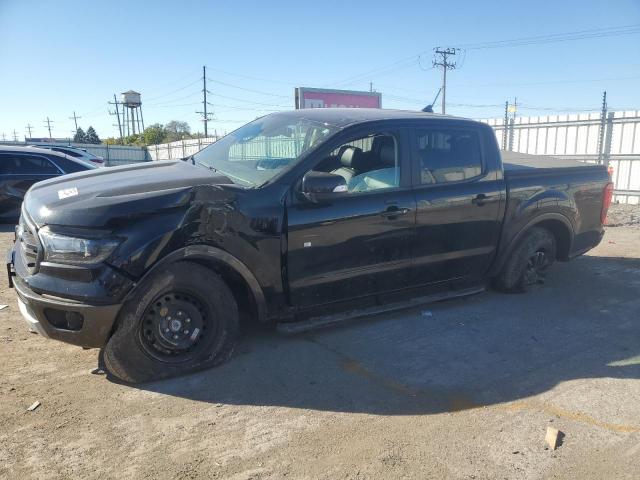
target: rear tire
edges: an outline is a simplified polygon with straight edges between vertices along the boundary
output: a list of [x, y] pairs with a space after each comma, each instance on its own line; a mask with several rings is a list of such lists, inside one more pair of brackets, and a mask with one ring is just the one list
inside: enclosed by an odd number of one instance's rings
[[138, 286], [134, 296], [124, 304], [119, 316], [116, 330], [101, 352], [108, 373], [125, 382], [136, 383], [151, 381], [175, 376], [219, 365], [230, 358], [238, 335], [239, 319], [237, 304], [228, 286], [217, 274], [199, 264], [183, 261], [164, 266], [154, 272]]
[[509, 293], [522, 293], [535, 284], [542, 283], [549, 267], [553, 264], [556, 258], [556, 243], [554, 235], [543, 227], [532, 227], [512, 252], [499, 275], [494, 280], [494, 285], [498, 290]]

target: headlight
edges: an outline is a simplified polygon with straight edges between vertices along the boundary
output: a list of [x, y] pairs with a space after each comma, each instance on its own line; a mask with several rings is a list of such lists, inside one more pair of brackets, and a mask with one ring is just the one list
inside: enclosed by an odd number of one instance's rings
[[38, 231], [44, 250], [44, 261], [68, 264], [93, 264], [106, 260], [117, 247], [121, 241], [117, 239], [109, 238], [72, 237], [52, 232], [48, 227], [44, 227]]

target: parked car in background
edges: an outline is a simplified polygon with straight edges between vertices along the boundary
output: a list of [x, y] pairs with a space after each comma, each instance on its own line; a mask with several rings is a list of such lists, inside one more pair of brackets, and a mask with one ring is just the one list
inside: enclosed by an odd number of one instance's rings
[[98, 166], [104, 166], [105, 162], [104, 158], [89, 152], [85, 149], [70, 146], [54, 144], [40, 144], [31, 146], [29, 147], [49, 149], [56, 152], [62, 153], [71, 157], [76, 158], [96, 164]]
[[478, 292], [488, 280], [503, 292], [520, 292], [541, 281], [555, 260], [568, 261], [600, 243], [613, 188], [606, 166], [520, 155], [502, 159], [492, 127], [479, 122], [433, 114], [375, 109], [341, 109], [319, 108], [276, 113], [251, 122], [184, 161], [147, 162], [49, 180], [33, 187], [26, 196], [14, 246], [7, 259], [9, 283], [15, 285], [20, 309], [31, 327], [47, 337], [86, 347], [103, 347], [103, 362], [109, 373], [127, 382], [149, 381], [216, 365], [229, 359], [237, 339], [240, 317], [281, 323], [280, 329], [292, 328], [298, 319], [303, 325], [317, 325], [366, 312], [373, 313], [401, 299], [434, 295], [439, 299]]
[[16, 146], [0, 146], [0, 223], [14, 222], [19, 218], [22, 201], [27, 190], [36, 182], [53, 178], [65, 174], [89, 170], [97, 168], [95, 164], [47, 149]]

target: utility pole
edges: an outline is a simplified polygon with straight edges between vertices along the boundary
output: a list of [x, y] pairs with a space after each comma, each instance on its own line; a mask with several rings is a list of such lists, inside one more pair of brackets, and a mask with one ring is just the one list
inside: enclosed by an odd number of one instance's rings
[[373, 92], [373, 82], [369, 82], [369, 92]]
[[[442, 49], [438, 46], [435, 50], [436, 57], [433, 62], [433, 67], [442, 67], [443, 74], [442, 79], [442, 108], [441, 113], [444, 114], [446, 113], [446, 80], [447, 70], [456, 69], [456, 62], [448, 62], [448, 57], [456, 55], [456, 48], [450, 48]], [[441, 56], [438, 58], [437, 56]]]
[[6, 136], [4, 132], [2, 134], [2, 140], [3, 142], [6, 141]]
[[51, 130], [51, 125], [52, 121], [47, 117], [45, 122], [48, 129], [49, 135], [49, 139], [53, 138], [52, 137]]
[[69, 119], [73, 119], [74, 120], [75, 128], [76, 133], [78, 129], [77, 119], [82, 118], [82, 117], [76, 115], [76, 114], [75, 110], [72, 117], [69, 117]]
[[204, 129], [205, 137], [208, 137], [208, 121], [210, 121], [209, 117], [210, 113], [207, 112], [207, 104], [208, 106], [207, 98], [207, 94], [212, 92], [208, 92], [206, 84], [206, 66], [203, 66], [203, 111], [199, 111], [195, 112], [203, 116], [202, 120], [204, 123]]
[[32, 138], [32, 129], [33, 127], [29, 124], [27, 124], [25, 128], [29, 131], [28, 132], [29, 138]]
[[121, 123], [120, 115], [118, 107], [119, 103], [117, 100], [116, 94], [114, 94], [114, 102], [107, 102], [115, 106], [115, 113], [110, 111], [108, 113], [112, 115], [115, 114], [117, 118], [119, 132], [121, 143], [123, 140], [123, 131]]
[[13, 133], [13, 138], [14, 142], [18, 142], [18, 137], [17, 132], [14, 128]]
[[207, 106], [207, 101], [206, 94], [207, 96], [206, 75], [206, 66], [203, 66], [203, 106], [204, 126], [205, 136], [208, 136], [208, 127]]

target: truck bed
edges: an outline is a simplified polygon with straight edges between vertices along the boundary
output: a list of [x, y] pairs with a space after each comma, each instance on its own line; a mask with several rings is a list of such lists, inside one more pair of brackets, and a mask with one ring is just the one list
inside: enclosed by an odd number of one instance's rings
[[583, 169], [591, 170], [592, 169], [604, 169], [605, 167], [601, 165], [584, 163], [576, 160], [566, 159], [551, 156], [541, 155], [534, 155], [516, 152], [504, 151], [502, 153], [504, 172], [509, 176], [516, 176], [520, 174], [532, 173], [541, 174], [552, 172], [556, 172], [560, 169], [564, 170]]

